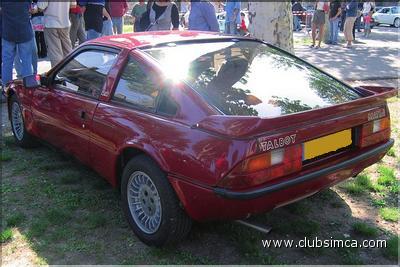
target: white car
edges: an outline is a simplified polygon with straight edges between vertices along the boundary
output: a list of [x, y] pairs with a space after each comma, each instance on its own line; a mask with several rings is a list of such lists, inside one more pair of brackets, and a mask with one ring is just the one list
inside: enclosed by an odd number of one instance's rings
[[392, 25], [399, 29], [400, 25], [400, 7], [396, 6], [392, 7], [384, 7], [380, 9], [371, 16], [374, 20], [376, 25], [383, 24], [387, 24]]

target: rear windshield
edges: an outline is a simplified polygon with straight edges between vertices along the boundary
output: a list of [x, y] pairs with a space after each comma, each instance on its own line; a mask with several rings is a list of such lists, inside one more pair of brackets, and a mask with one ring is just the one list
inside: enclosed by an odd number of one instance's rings
[[203, 43], [177, 45], [173, 44], [163, 47], [144, 50], [162, 65], [168, 77], [173, 79], [184, 80], [203, 96], [205, 100], [212, 105], [222, 113], [228, 115], [236, 115], [270, 117], [299, 112], [339, 104], [360, 98], [361, 96], [347, 86], [312, 67], [296, 58], [260, 42], [250, 41], [225, 41], [221, 42]]

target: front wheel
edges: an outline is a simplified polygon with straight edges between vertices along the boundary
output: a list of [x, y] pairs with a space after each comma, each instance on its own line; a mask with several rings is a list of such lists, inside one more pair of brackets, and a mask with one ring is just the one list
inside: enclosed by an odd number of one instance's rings
[[37, 145], [37, 143], [34, 137], [28, 133], [26, 129], [21, 106], [16, 96], [12, 94], [9, 108], [9, 112], [11, 124], [12, 131], [16, 142], [19, 146], [26, 148], [33, 147]]
[[400, 19], [398, 18], [397, 17], [394, 21], [394, 27], [399, 28], [400, 26]]
[[179, 202], [164, 172], [155, 164], [153, 160], [146, 156], [140, 155], [130, 160], [125, 167], [123, 172], [121, 184], [121, 193], [123, 210], [132, 229], [141, 241], [148, 245], [160, 247], [166, 244], [175, 243], [185, 238], [189, 232], [191, 227], [191, 220], [186, 214]]

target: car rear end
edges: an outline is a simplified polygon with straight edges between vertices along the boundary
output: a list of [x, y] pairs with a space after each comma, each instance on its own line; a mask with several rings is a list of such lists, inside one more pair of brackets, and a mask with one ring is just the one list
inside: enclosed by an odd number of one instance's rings
[[[328, 74], [278, 49], [259, 42], [235, 39], [202, 45], [202, 52], [196, 52], [196, 46], [182, 46], [179, 51], [191, 58], [191, 62], [185, 62], [186, 69], [174, 68], [173, 76], [179, 74], [220, 114], [208, 116], [194, 125], [193, 129], [226, 139], [236, 148], [226, 152], [231, 169], [220, 177], [216, 177], [216, 183], [211, 186], [205, 186], [180, 179], [169, 178], [189, 215], [196, 220], [227, 219], [243, 218], [252, 214], [264, 212], [293, 202], [311, 195], [359, 173], [365, 168], [380, 160], [393, 144], [390, 134], [390, 116], [385, 99], [396, 95], [397, 91], [391, 88], [377, 87], [353, 88], [336, 80]], [[176, 57], [167, 58], [180, 46], [171, 46], [165, 50], [148, 52], [166, 66], [170, 60], [176, 67], [180, 65]]]

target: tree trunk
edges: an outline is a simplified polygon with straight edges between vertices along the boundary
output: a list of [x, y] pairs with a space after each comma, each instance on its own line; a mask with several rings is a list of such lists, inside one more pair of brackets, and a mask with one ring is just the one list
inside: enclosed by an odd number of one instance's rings
[[294, 53], [293, 42], [293, 18], [291, 8], [291, 1], [272, 2], [266, 1], [264, 2], [260, 1], [254, 2], [249, 0], [248, 4], [249, 8], [249, 31], [252, 36], [277, 46], [291, 53]]

